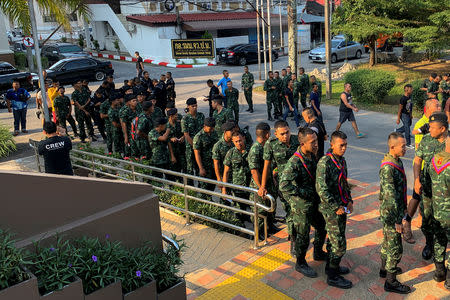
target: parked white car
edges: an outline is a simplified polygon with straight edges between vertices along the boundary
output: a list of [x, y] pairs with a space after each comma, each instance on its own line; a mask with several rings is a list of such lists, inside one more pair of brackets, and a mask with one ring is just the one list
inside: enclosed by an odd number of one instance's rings
[[[347, 41], [344, 39], [332, 39], [331, 42], [331, 62], [334, 63], [339, 60], [353, 58], [360, 59], [364, 51], [364, 47], [359, 43], [352, 41]], [[310, 50], [309, 55], [309, 59], [313, 62], [326, 62], [325, 53], [325, 43], [314, 49]]]

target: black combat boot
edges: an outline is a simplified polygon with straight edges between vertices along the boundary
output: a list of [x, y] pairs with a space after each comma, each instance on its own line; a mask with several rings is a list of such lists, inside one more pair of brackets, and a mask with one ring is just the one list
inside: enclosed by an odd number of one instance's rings
[[295, 245], [295, 238], [294, 240], [292, 236], [290, 236], [290, 252], [291, 256], [295, 257], [296, 256]]
[[318, 275], [316, 271], [309, 266], [304, 258], [297, 258], [295, 269], [296, 271], [301, 273], [307, 277], [312, 278], [316, 278]]
[[273, 119], [270, 112], [268, 112], [268, 121], [273, 121]]
[[411, 288], [408, 286], [402, 284], [398, 281], [396, 279], [396, 275], [395, 273], [391, 273], [387, 272], [386, 280], [384, 286], [384, 290], [388, 292], [390, 292], [402, 294], [407, 294], [411, 292]]
[[326, 261], [328, 257], [328, 254], [322, 250], [322, 246], [321, 246], [314, 244], [313, 259], [316, 261]]
[[433, 250], [433, 236], [425, 236], [426, 238], [426, 243], [425, 247], [424, 247], [422, 252], [422, 256], [424, 260], [428, 260], [432, 258]]
[[[387, 272], [385, 268], [386, 262], [386, 260], [382, 259], [379, 273], [379, 277], [382, 278], [386, 278], [387, 274]], [[395, 274], [398, 275], [402, 273], [402, 269], [400, 267], [396, 267], [396, 271]]]
[[333, 268], [329, 267], [327, 273], [328, 277], [327, 278], [327, 283], [328, 285], [343, 289], [348, 289], [352, 287], [352, 282], [346, 279], [340, 275], [338, 273], [338, 268]]
[[[344, 266], [339, 266], [336, 270], [337, 274], [342, 275], [349, 274], [350, 272], [349, 268], [348, 268]], [[330, 270], [332, 269], [330, 268], [328, 262], [325, 267], [325, 272], [328, 276]]]
[[446, 281], [445, 279], [444, 287], [449, 290], [450, 290], [450, 271], [448, 270], [447, 269]]
[[447, 272], [446, 268], [445, 267], [445, 263], [443, 262], [435, 262], [435, 265], [436, 269], [434, 274], [433, 279], [438, 282], [442, 282], [442, 281], [446, 280]]

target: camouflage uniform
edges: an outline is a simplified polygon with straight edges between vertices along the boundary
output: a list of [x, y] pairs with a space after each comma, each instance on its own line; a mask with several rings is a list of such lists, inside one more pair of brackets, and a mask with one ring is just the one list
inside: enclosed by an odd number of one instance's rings
[[310, 87], [309, 76], [305, 73], [301, 75], [300, 75], [298, 79], [298, 80], [300, 83], [300, 94], [301, 96], [300, 101], [302, 105], [303, 109], [307, 107], [306, 100], [308, 91], [309, 93]]
[[[135, 142], [136, 148], [140, 156], [146, 156], [147, 159], [150, 159], [151, 153], [150, 145], [149, 143], [149, 139], [138, 135], [135, 138]], [[138, 117], [137, 126], [137, 130], [144, 133], [148, 136], [149, 132], [153, 129], [153, 125], [151, 119], [147, 116], [145, 112], [141, 112]]]
[[114, 152], [119, 153], [124, 153], [124, 142], [123, 133], [121, 127], [118, 128], [113, 125], [112, 122], [116, 122], [120, 127], [120, 115], [119, 117], [120, 108], [114, 108], [110, 107], [108, 111], [108, 115], [109, 121], [111, 125], [112, 141], [114, 148]]
[[[291, 134], [289, 148], [284, 144], [280, 142], [277, 138], [273, 137], [269, 138], [269, 139], [264, 146], [263, 160], [271, 161], [271, 168], [273, 169], [269, 170], [272, 174], [272, 170], [277, 170], [278, 174], [281, 175], [287, 162], [295, 152], [299, 146], [299, 143], [297, 137]], [[291, 209], [289, 203], [285, 200], [283, 196], [277, 188], [279, 184], [275, 183], [274, 186], [275, 196], [278, 195], [286, 213], [286, 222], [288, 226], [288, 231], [292, 236], [292, 221], [290, 218], [290, 213]], [[274, 181], [279, 181], [279, 176], [274, 178]]]
[[[318, 163], [316, 173], [316, 189], [321, 200], [319, 207], [319, 211], [323, 214], [326, 224], [326, 230], [328, 234], [327, 246], [327, 250], [329, 257], [329, 266], [332, 268], [338, 268], [341, 260], [346, 251], [346, 240], [345, 236], [346, 222], [347, 217], [345, 213], [337, 216], [336, 212], [340, 206], [347, 206], [344, 201], [353, 202], [351, 196], [350, 189], [346, 178], [347, 174], [347, 167], [344, 157], [338, 158], [330, 153], [331, 157], [327, 154], [321, 158]], [[339, 179], [341, 172], [343, 176], [341, 182]], [[342, 191], [342, 196], [340, 193], [340, 187]]]
[[[178, 143], [171, 143], [175, 158], [176, 158], [176, 163], [174, 164], [173, 165], [172, 162], [170, 167], [173, 171], [185, 173], [186, 171], [186, 147], [185, 142], [181, 143], [177, 142]], [[166, 126], [170, 129], [169, 139], [174, 138], [180, 138], [184, 136], [182, 131], [181, 128], [181, 123], [178, 119], [173, 126], [169, 121]]]
[[77, 135], [77, 129], [75, 121], [72, 116], [73, 115], [68, 114], [71, 112], [71, 106], [70, 99], [66, 96], [57, 96], [54, 101], [54, 105], [53, 106], [56, 112], [56, 116], [59, 124], [61, 126], [66, 130], [66, 135], [67, 133], [67, 126], [66, 122], [69, 122], [75, 135]]
[[225, 91], [227, 99], [227, 108], [228, 108], [233, 111], [234, 115], [234, 120], [237, 122], [239, 122], [239, 91], [235, 88], [233, 87], [230, 92], [228, 89], [228, 87]]
[[283, 110], [282, 109], [282, 105], [284, 96], [283, 83], [282, 79], [279, 76], [277, 80], [276, 78], [275, 80], [277, 88], [276, 90], [277, 92], [276, 105], [281, 116]]
[[254, 83], [254, 77], [252, 73], [249, 72], [242, 75], [241, 84], [241, 85], [244, 91], [244, 95], [247, 102], [250, 110], [253, 110], [252, 91], [252, 90]]
[[415, 155], [423, 160], [423, 169], [421, 170], [420, 179], [423, 188], [422, 195], [422, 200], [419, 204], [420, 208], [420, 212], [422, 216], [422, 224], [421, 229], [429, 243], [432, 243], [434, 234], [434, 222], [432, 204], [431, 198], [432, 196], [432, 186], [430, 177], [429, 172], [429, 166], [431, 162], [432, 157], [445, 149], [445, 143], [440, 143], [437, 139], [433, 138], [430, 134], [426, 134], [422, 139], [417, 148]]
[[245, 126], [245, 127], [240, 129], [239, 131], [241, 134], [241, 135], [245, 137], [245, 143], [247, 151], [249, 151], [250, 148], [253, 143], [253, 139], [249, 131], [249, 126]]
[[[450, 239], [450, 161], [450, 154], [444, 151], [436, 154], [432, 159], [432, 161], [429, 166], [429, 173], [432, 184], [432, 202], [433, 214], [435, 222], [435, 235], [436, 239], [434, 243], [434, 261], [440, 263], [444, 263], [446, 255], [447, 244]], [[450, 263], [447, 256], [447, 269], [450, 269]]]
[[[85, 126], [87, 127], [89, 136], [93, 136], [94, 135], [94, 131], [91, 119], [91, 117], [86, 115], [84, 111], [80, 110], [75, 104], [75, 116], [79, 127], [79, 131], [80, 139], [82, 140], [86, 139], [86, 135]], [[76, 102], [82, 106], [86, 104], [89, 99], [89, 96], [87, 96], [87, 92], [83, 90], [81, 91], [75, 90], [72, 94], [72, 100], [74, 103]]]
[[279, 115], [280, 113], [279, 108], [277, 103], [278, 93], [277, 89], [272, 89], [272, 86], [276, 86], [278, 82], [274, 79], [267, 79], [264, 84], [264, 91], [266, 91], [266, 96], [267, 112], [269, 117], [271, 117], [272, 107], [273, 106], [274, 111], [274, 115]]
[[[199, 150], [201, 155], [201, 159], [202, 165], [206, 172], [205, 178], [216, 179], [214, 171], [214, 166], [212, 156], [212, 150], [214, 145], [218, 140], [218, 136], [214, 131], [210, 134], [205, 133], [203, 129], [196, 134], [193, 140], [193, 150]], [[199, 187], [205, 189], [214, 190], [216, 185], [203, 182], [199, 182]]]
[[396, 231], [395, 224], [401, 224], [407, 207], [407, 181], [401, 158], [396, 159], [392, 155], [387, 153], [382, 161], [379, 173], [380, 181], [380, 216], [383, 227], [383, 240], [381, 250], [381, 258], [386, 264], [385, 268], [388, 273], [396, 273], [397, 269], [397, 265], [401, 259], [403, 251], [401, 234]]
[[[247, 158], [248, 156], [248, 152], [246, 149], [242, 154], [237, 148], [233, 147], [227, 153], [223, 162], [224, 166], [228, 166], [230, 168], [229, 172], [232, 176], [232, 180], [227, 180], [227, 182], [230, 182], [236, 185], [245, 186], [245, 187], [249, 186], [251, 175]], [[249, 193], [239, 190], [232, 190], [233, 196], [245, 199], [249, 199]], [[236, 202], [236, 206], [243, 210], [247, 210], [249, 207], [249, 205], [244, 203]], [[244, 219], [248, 215], [242, 215], [238, 218]]]
[[223, 108], [219, 114], [217, 110], [214, 110], [212, 118], [213, 117], [214, 118], [216, 123], [214, 132], [215, 131], [219, 137], [223, 135], [223, 130], [222, 132], [221, 126], [229, 120], [234, 120], [233, 112], [231, 109], [223, 107]]
[[126, 105], [124, 105], [120, 110], [119, 112], [120, 120], [126, 124], [126, 128], [129, 144], [130, 145], [125, 145], [124, 155], [127, 156], [133, 155], [133, 156], [137, 155], [138, 152], [136, 148], [136, 144], [132, 138], [131, 135], [131, 128], [132, 122], [137, 116], [137, 112], [136, 110], [134, 111]]
[[299, 81], [295, 81], [293, 87], [294, 100], [293, 103], [294, 105], [297, 109], [298, 112], [298, 105], [300, 97], [300, 93], [301, 83]]
[[[218, 160], [219, 162], [220, 171], [221, 177], [223, 174], [223, 168], [224, 170], [223, 163], [226, 155], [229, 150], [235, 146], [233, 144], [230, 140], [230, 143], [227, 143], [222, 136], [219, 139], [214, 145], [212, 149], [212, 159], [214, 160]], [[231, 172], [229, 175], [229, 180], [231, 177]], [[228, 181], [231, 182], [231, 180]]]
[[[112, 152], [113, 150], [113, 144], [112, 129], [112, 125], [110, 121], [109, 116], [105, 119], [104, 120], [106, 137], [106, 141], [108, 152]], [[100, 105], [99, 112], [101, 114], [109, 115], [108, 114], [108, 112], [111, 106], [110, 101], [106, 100]]]
[[[184, 116], [181, 122], [181, 126], [183, 134], [188, 132], [192, 140], [198, 132], [203, 128], [205, 118], [202, 112], [198, 112], [195, 118], [189, 113]], [[198, 170], [197, 165], [195, 162], [195, 158], [191, 144], [186, 141], [186, 150], [185, 154], [186, 160], [187, 166], [186, 164], [187, 173], [193, 175], [198, 174]]]
[[163, 169], [168, 169], [169, 163], [169, 156], [168, 141], [159, 141], [158, 138], [164, 135], [166, 131], [162, 132], [158, 132], [155, 128], [149, 132], [149, 136], [150, 148], [152, 152], [150, 161], [153, 166]]
[[162, 111], [159, 107], [154, 106], [154, 110], [152, 114], [151, 113], [150, 118], [152, 122], [152, 128], [156, 126], [156, 120], [162, 117], [164, 117], [164, 113]]
[[445, 107], [447, 99], [450, 97], [450, 92], [445, 92], [450, 90], [450, 83], [444, 80], [442, 80], [439, 86], [442, 91], [442, 111], [445, 112]]
[[290, 243], [295, 243], [295, 250], [297, 258], [305, 259], [310, 240], [309, 234], [311, 225], [315, 228], [314, 248], [322, 249], [326, 235], [324, 219], [318, 208], [320, 200], [315, 188], [317, 160], [313, 154], [310, 160], [302, 153], [300, 147], [294, 155], [288, 160], [280, 177], [279, 188], [283, 195], [290, 205], [291, 210], [289, 218], [292, 223], [295, 232], [292, 236], [296, 239]]

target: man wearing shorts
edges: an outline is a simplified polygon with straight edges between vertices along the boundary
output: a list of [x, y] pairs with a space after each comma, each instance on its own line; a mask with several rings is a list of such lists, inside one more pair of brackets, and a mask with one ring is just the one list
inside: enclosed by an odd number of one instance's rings
[[340, 102], [341, 100], [339, 111], [340, 115], [339, 120], [337, 124], [336, 131], [339, 131], [342, 124], [346, 121], [350, 121], [357, 137], [360, 138], [364, 137], [364, 134], [360, 132], [357, 126], [353, 111], [357, 112], [360, 110], [352, 103], [351, 86], [350, 82], [344, 85], [344, 91], [340, 97]]

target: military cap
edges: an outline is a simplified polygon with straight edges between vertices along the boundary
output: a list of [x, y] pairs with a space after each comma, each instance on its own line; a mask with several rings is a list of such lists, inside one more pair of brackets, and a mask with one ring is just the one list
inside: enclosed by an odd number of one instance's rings
[[233, 130], [235, 127], [235, 126], [234, 122], [230, 122], [228, 121], [224, 123], [223, 123], [221, 127], [221, 130], [224, 132]]
[[160, 117], [158, 118], [157, 118], [155, 122], [156, 122], [156, 126], [161, 125], [167, 124], [167, 119], [164, 117]]
[[168, 110], [167, 113], [168, 116], [176, 115], [177, 114], [177, 110], [176, 108], [172, 108]]
[[206, 118], [204, 122], [204, 126], [213, 127], [214, 127], [216, 123], [214, 118]]
[[142, 105], [142, 109], [145, 111], [148, 111], [153, 105], [153, 103], [149, 101], [144, 101]]
[[125, 95], [124, 99], [125, 103], [133, 99], [136, 99], [136, 96], [133, 94], [129, 94]]
[[169, 101], [166, 106], [166, 108], [170, 109], [175, 108], [175, 102], [173, 101]]
[[190, 98], [188, 99], [187, 99], [186, 103], [189, 107], [189, 105], [193, 105], [197, 104], [197, 102], [196, 98]]
[[432, 114], [429, 120], [429, 123], [436, 122], [438, 122], [444, 124], [448, 123], [448, 119], [445, 113], [436, 113]]
[[138, 95], [147, 96], [147, 95], [146, 91], [143, 90], [139, 92]]

